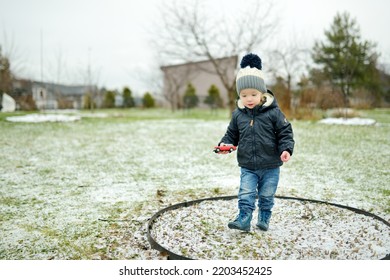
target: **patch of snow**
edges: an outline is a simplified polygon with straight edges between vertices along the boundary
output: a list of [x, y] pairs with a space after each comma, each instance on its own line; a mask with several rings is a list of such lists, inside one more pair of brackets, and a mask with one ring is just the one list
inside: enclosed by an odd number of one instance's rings
[[105, 113], [98, 113], [94, 112], [96, 113], [81, 113], [80, 116], [84, 118], [106, 118], [110, 116], [109, 114]]
[[19, 116], [11, 116], [6, 118], [7, 121], [14, 122], [37, 123], [46, 122], [72, 122], [80, 120], [82, 118], [79, 116], [72, 116], [60, 114], [27, 114], [29, 115]]
[[362, 118], [325, 118], [327, 119], [320, 120], [319, 123], [326, 124], [349, 125], [375, 125], [376, 121], [374, 119]]

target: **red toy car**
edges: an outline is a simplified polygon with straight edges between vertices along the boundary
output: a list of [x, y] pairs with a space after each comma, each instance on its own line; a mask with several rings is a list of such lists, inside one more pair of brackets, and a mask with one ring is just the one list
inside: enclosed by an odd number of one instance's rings
[[217, 153], [225, 151], [228, 151], [230, 153], [236, 150], [237, 148], [236, 146], [230, 145], [226, 145], [222, 146], [217, 146], [214, 148], [214, 152]]

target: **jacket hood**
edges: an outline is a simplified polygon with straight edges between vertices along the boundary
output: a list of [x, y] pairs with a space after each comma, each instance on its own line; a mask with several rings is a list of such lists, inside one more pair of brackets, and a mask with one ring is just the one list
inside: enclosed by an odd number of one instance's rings
[[[257, 107], [261, 109], [271, 108], [276, 106], [276, 100], [273, 93], [268, 89], [267, 88], [267, 92], [263, 94], [263, 97], [265, 97], [265, 102], [261, 105], [257, 105], [255, 108]], [[237, 107], [242, 110], [243, 110], [246, 108], [243, 104], [241, 99], [238, 99], [237, 102]]]

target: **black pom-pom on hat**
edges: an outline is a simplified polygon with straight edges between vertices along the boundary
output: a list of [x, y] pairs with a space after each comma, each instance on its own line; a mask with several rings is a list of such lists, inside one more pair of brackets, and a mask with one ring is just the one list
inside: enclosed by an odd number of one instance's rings
[[249, 53], [242, 58], [240, 65], [241, 68], [245, 68], [245, 67], [249, 66], [252, 68], [258, 68], [256, 69], [262, 70], [262, 62], [259, 56], [255, 54]]

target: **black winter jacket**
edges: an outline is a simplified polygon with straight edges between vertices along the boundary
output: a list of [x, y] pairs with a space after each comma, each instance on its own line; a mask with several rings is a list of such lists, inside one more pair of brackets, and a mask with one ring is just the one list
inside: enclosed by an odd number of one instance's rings
[[237, 154], [238, 166], [254, 170], [265, 168], [275, 168], [281, 166], [283, 163], [280, 158], [282, 151], [288, 151], [292, 156], [294, 147], [293, 132], [291, 124], [287, 120], [281, 111], [272, 92], [268, 90], [266, 94], [266, 101], [263, 105], [259, 105], [252, 109], [249, 109], [241, 105], [239, 99], [238, 108], [232, 113], [232, 118], [225, 134], [219, 143], [231, 144], [238, 146]]

